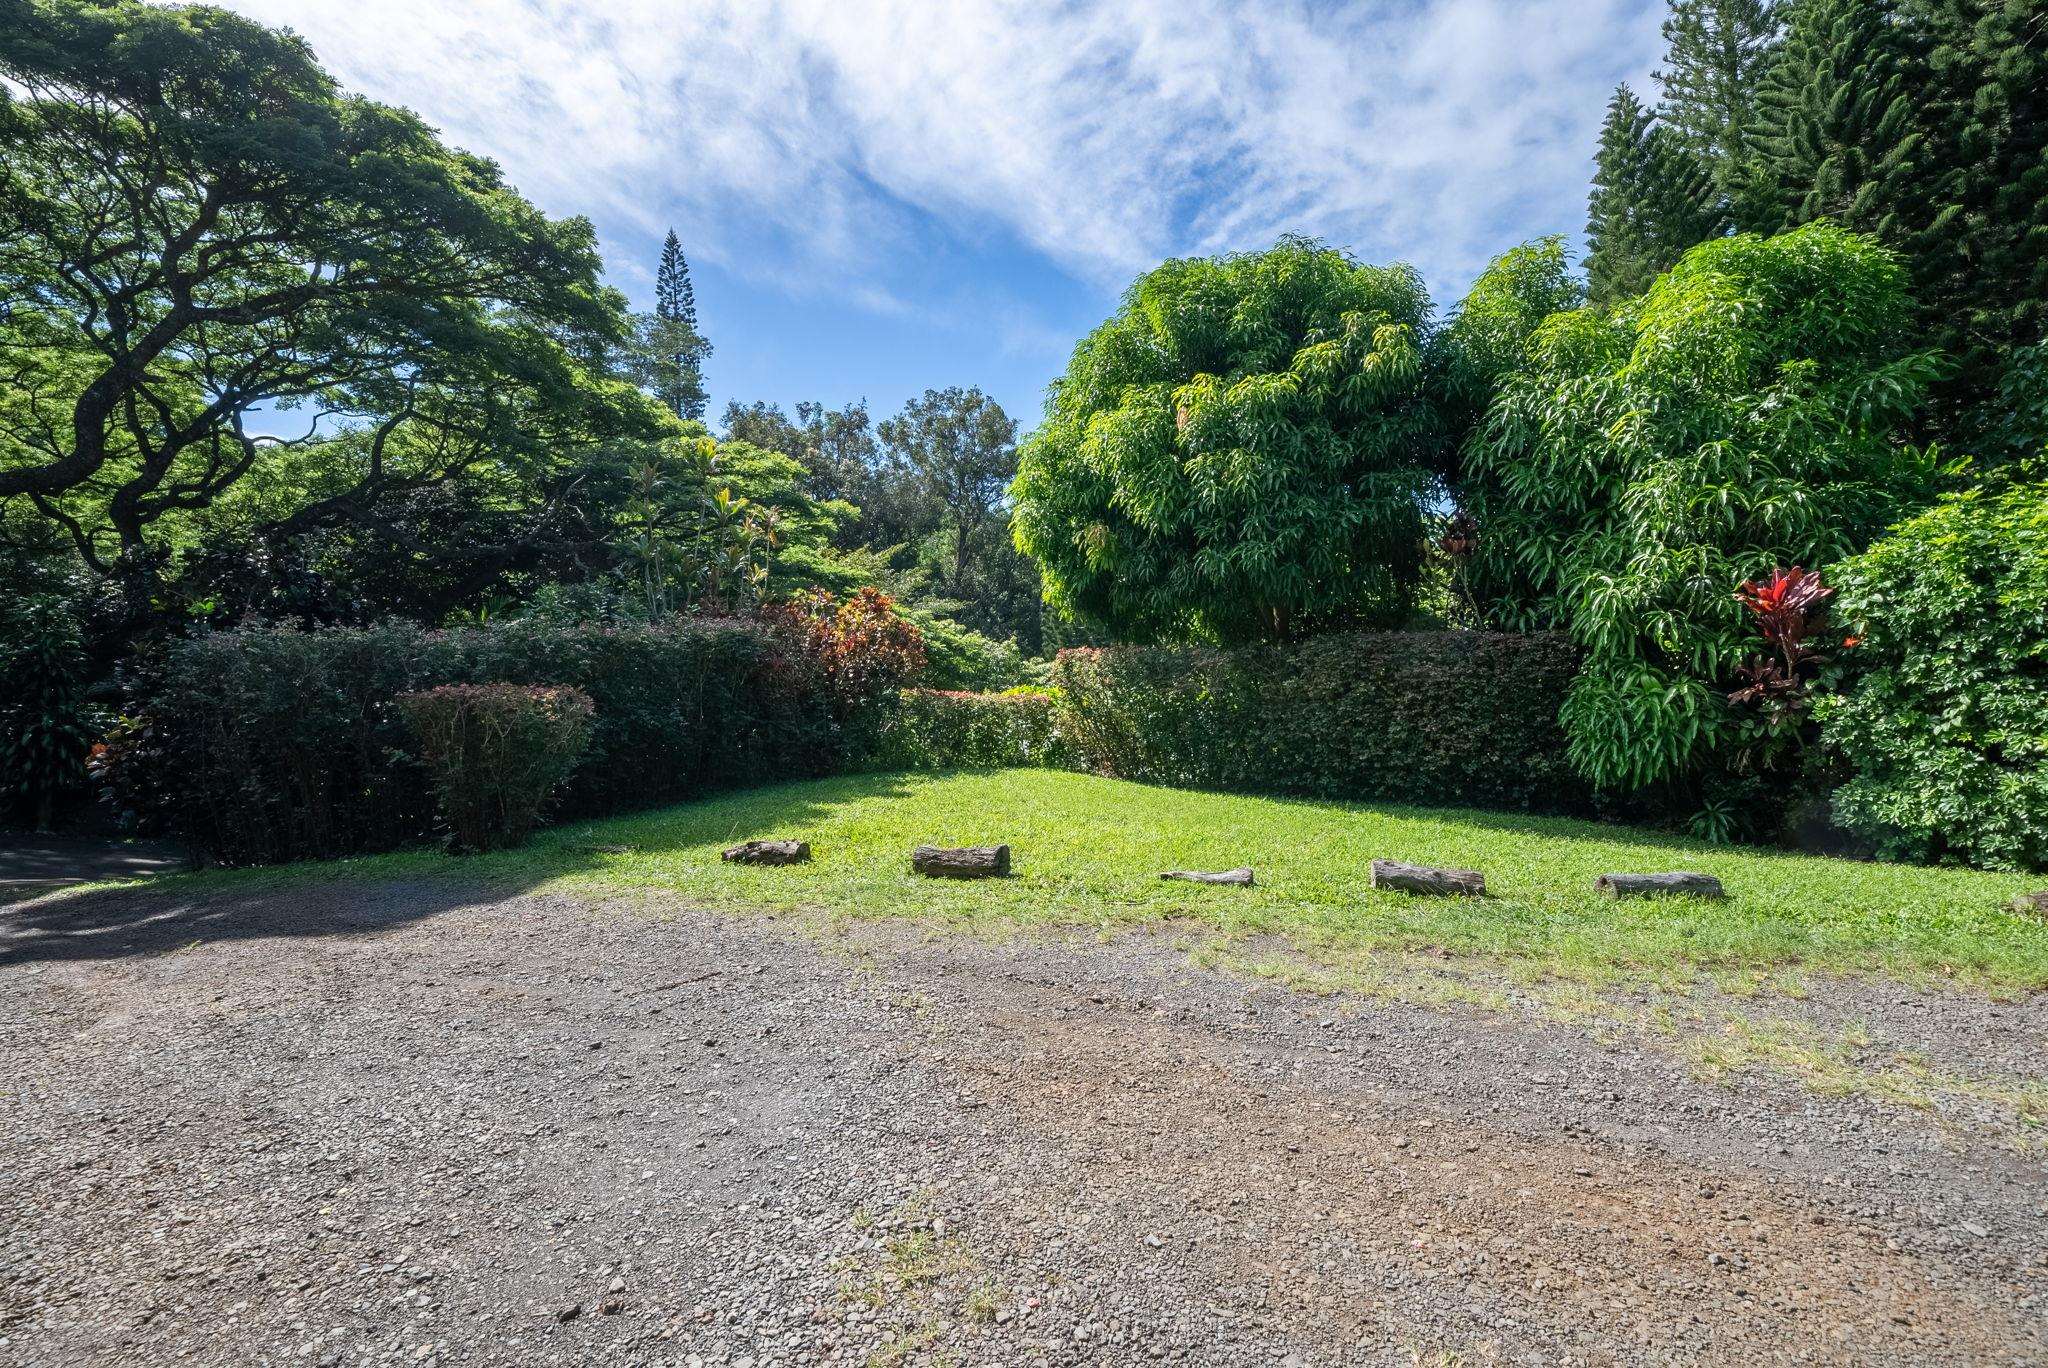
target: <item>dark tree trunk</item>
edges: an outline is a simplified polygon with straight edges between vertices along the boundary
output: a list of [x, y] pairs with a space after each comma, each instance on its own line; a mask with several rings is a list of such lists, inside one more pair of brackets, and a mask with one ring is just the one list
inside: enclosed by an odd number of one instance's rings
[[1371, 864], [1371, 887], [1378, 889], [1391, 889], [1430, 896], [1487, 896], [1484, 875], [1477, 871], [1429, 868], [1390, 860], [1374, 859]]
[[1615, 898], [1666, 895], [1686, 896], [1717, 900], [1726, 896], [1720, 881], [1713, 876], [1687, 872], [1642, 874], [1604, 874], [1595, 879], [1595, 888], [1607, 896]]
[[914, 848], [911, 858], [913, 871], [926, 876], [969, 879], [1007, 876], [1010, 871], [1010, 847], [1004, 845], [958, 848], [943, 848], [925, 845]]
[[811, 849], [807, 842], [789, 839], [748, 840], [723, 850], [722, 861], [745, 864], [781, 866], [808, 862], [811, 858]]

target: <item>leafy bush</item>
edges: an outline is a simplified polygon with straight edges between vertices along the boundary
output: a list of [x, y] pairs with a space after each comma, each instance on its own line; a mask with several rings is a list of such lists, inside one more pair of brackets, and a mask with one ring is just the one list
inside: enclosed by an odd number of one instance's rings
[[1579, 771], [1603, 789], [1684, 788], [1725, 766], [1740, 734], [1723, 695], [1754, 642], [1732, 586], [1782, 565], [1823, 566], [1853, 553], [1932, 495], [1938, 471], [1933, 456], [1901, 441], [1936, 371], [1933, 358], [1899, 349], [1912, 330], [1903, 270], [1891, 254], [1870, 240], [1821, 222], [1775, 237], [1720, 238], [1694, 248], [1644, 296], [1607, 315], [1589, 309], [1556, 315], [1540, 327], [1467, 452], [1467, 499], [1481, 526], [1468, 582], [1495, 626], [1565, 628], [1587, 651], [1587, 664], [1562, 714]]
[[1839, 617], [1853, 634], [1843, 657], [1843, 691], [1819, 705], [1824, 742], [1854, 773], [1835, 793], [1836, 816], [1891, 856], [2038, 870], [2048, 866], [2048, 484], [1957, 496], [1906, 523], [1866, 552], [1833, 568]]
[[897, 613], [889, 596], [867, 586], [840, 603], [829, 592], [813, 590], [764, 610], [763, 617], [786, 649], [793, 672], [800, 674], [802, 685], [820, 685], [830, 701], [835, 720], [844, 723], [873, 708], [915, 677], [925, 664], [924, 642], [917, 626]]
[[83, 699], [84, 653], [75, 617], [61, 598], [37, 594], [0, 607], [0, 816], [12, 808], [46, 829], [59, 797], [82, 789], [85, 759], [93, 738]]
[[927, 688], [951, 691], [993, 692], [1016, 686], [1024, 680], [1024, 659], [1014, 641], [996, 640], [941, 616], [914, 611], [910, 615], [922, 634], [927, 659], [920, 679]]
[[395, 702], [419, 743], [454, 850], [479, 852], [518, 845], [533, 831], [545, 802], [566, 779], [587, 746], [593, 706], [588, 695], [574, 688], [501, 684], [451, 684], [402, 695]]
[[1557, 713], [1580, 659], [1576, 648], [1558, 634], [1420, 633], [1336, 633], [1290, 645], [1235, 651], [1196, 648], [1128, 647], [1063, 651], [1055, 666], [1060, 736], [1084, 768], [1138, 780], [1232, 790], [1545, 810], [1582, 808], [1587, 794], [1565, 760]]
[[1039, 562], [1049, 601], [1137, 640], [1288, 638], [1336, 621], [1385, 626], [1406, 619], [1419, 572], [1422, 508], [1434, 476], [1431, 458], [1437, 420], [1427, 400], [1422, 346], [1431, 308], [1420, 278], [1406, 266], [1373, 267], [1309, 240], [1289, 237], [1267, 252], [1165, 262], [1132, 285], [1116, 314], [1077, 346], [1065, 376], [1055, 383], [1044, 424], [1020, 452], [1014, 495], [1017, 545]]
[[933, 769], [1061, 766], [1070, 762], [1071, 754], [1058, 729], [1055, 696], [1044, 690], [1013, 688], [997, 694], [926, 689], [904, 690], [884, 724], [869, 764], [876, 769]]
[[172, 642], [159, 676], [147, 685], [124, 735], [109, 742], [104, 758], [108, 786], [153, 820], [224, 863], [252, 863], [346, 855], [423, 842], [434, 830], [433, 798], [416, 743], [392, 702], [397, 696], [451, 683], [558, 684], [582, 689], [595, 703], [587, 756], [562, 795], [563, 812], [587, 816], [681, 800], [713, 788], [833, 772], [843, 764], [851, 739], [871, 726], [843, 690], [872, 672], [852, 661], [852, 639], [828, 630], [833, 667], [793, 649], [782, 633], [751, 622], [692, 620], [665, 626], [584, 626], [518, 621], [482, 628], [436, 632], [402, 624], [316, 631], [255, 627]]

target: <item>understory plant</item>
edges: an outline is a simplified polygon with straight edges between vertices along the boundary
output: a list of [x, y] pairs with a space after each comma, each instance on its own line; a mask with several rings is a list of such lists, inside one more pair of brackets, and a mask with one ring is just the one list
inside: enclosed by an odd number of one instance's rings
[[1834, 793], [1835, 815], [1888, 856], [2030, 870], [2048, 869], [2048, 485], [2021, 482], [2001, 492], [1977, 490], [1945, 500], [1830, 572], [1839, 587], [1838, 616], [1849, 629], [1837, 694], [1818, 703], [1823, 743], [1851, 775]]
[[469, 854], [518, 845], [532, 832], [548, 799], [563, 785], [587, 746], [593, 707], [590, 696], [572, 687], [499, 684], [450, 684], [400, 696], [396, 704], [416, 738], [431, 778], [451, 849]]
[[83, 787], [85, 759], [93, 739], [83, 694], [84, 652], [75, 617], [62, 598], [37, 594], [0, 607], [0, 816], [12, 807], [41, 829], [49, 828], [58, 799]]

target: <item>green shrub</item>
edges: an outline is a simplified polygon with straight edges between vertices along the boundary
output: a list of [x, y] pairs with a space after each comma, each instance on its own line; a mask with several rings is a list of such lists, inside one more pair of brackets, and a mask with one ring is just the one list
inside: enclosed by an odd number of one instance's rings
[[1559, 811], [1584, 807], [1587, 795], [1565, 759], [1557, 713], [1579, 663], [1578, 651], [1561, 635], [1452, 632], [1331, 634], [1295, 644], [1237, 651], [1196, 648], [1128, 647], [1063, 652], [1055, 665], [1060, 736], [1085, 768], [1126, 778], [1187, 786], [1332, 797]]
[[[481, 628], [435, 632], [404, 624], [316, 632], [260, 627], [205, 634], [171, 644], [128, 729], [149, 744], [108, 746], [109, 787], [138, 806], [140, 814], [221, 862], [241, 864], [340, 856], [420, 843], [434, 831], [434, 800], [412, 736], [393, 704], [397, 696], [451, 683], [558, 684], [582, 689], [595, 703], [587, 756], [562, 793], [561, 811], [581, 817], [677, 801], [722, 787], [826, 774], [841, 767], [875, 700], [865, 693], [875, 674], [850, 663], [859, 643], [846, 633], [823, 632], [818, 652], [795, 648], [776, 630], [748, 621], [692, 620], [664, 626], [601, 626], [517, 621]], [[148, 775], [128, 784], [122, 760], [146, 762]]]
[[1563, 714], [1574, 764], [1600, 788], [1621, 791], [1668, 788], [1676, 799], [1728, 768], [1743, 731], [1724, 697], [1755, 644], [1735, 586], [1784, 565], [1822, 572], [1931, 499], [1938, 471], [1934, 456], [1905, 442], [1938, 366], [1931, 355], [1905, 352], [1912, 307], [1899, 261], [1873, 240], [1818, 222], [1772, 238], [1725, 237], [1696, 246], [1642, 297], [1606, 314], [1589, 308], [1553, 316], [1538, 329], [1467, 450], [1465, 496], [1480, 525], [1468, 582], [1492, 626], [1566, 629], [1586, 650], [1586, 665]]
[[501, 684], [453, 684], [399, 696], [396, 706], [420, 744], [420, 753], [429, 772], [452, 849], [476, 853], [518, 845], [534, 830], [544, 804], [571, 773], [588, 743], [593, 705], [588, 695], [575, 688]]
[[46, 829], [59, 798], [82, 790], [93, 729], [88, 723], [83, 696], [84, 653], [75, 617], [66, 602], [55, 595], [34, 595], [0, 606], [0, 817], [11, 809]]
[[1820, 702], [1824, 744], [1854, 770], [1835, 795], [1836, 815], [1890, 856], [2038, 870], [2048, 866], [2048, 485], [2032, 484], [1995, 494], [1978, 491], [1948, 500], [1830, 572], [1839, 591], [1835, 616], [1852, 634], [1841, 695]]
[[1059, 733], [1054, 695], [1040, 689], [1015, 688], [997, 694], [925, 689], [904, 690], [882, 729], [869, 765], [877, 769], [914, 769], [995, 768], [1065, 765], [1072, 755]]

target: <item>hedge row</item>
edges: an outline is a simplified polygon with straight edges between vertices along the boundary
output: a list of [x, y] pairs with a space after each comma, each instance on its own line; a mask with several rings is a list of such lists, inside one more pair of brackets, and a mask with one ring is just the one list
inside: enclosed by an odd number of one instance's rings
[[1213, 789], [1548, 811], [1583, 811], [1590, 795], [1567, 761], [1557, 713], [1580, 663], [1577, 649], [1560, 634], [1418, 633], [1335, 633], [1297, 644], [1235, 651], [1163, 647], [1124, 647], [1063, 652], [1054, 669], [1061, 738], [1085, 768], [1130, 779]]
[[867, 768], [882, 770], [924, 770], [1042, 766], [1062, 767], [1072, 764], [1073, 756], [1062, 740], [1053, 696], [1041, 690], [1015, 689], [998, 694], [912, 688], [904, 690], [882, 724], [876, 744], [866, 758]]
[[563, 684], [583, 690], [595, 705], [588, 749], [555, 810], [569, 816], [595, 815], [684, 799], [720, 787], [829, 773], [842, 766], [850, 726], [829, 681], [760, 625], [709, 621], [658, 628], [516, 624], [436, 632], [398, 623], [357, 630], [245, 629], [207, 634], [172, 644], [137, 716], [104, 745], [96, 767], [118, 803], [226, 864], [350, 855], [422, 843], [434, 833], [434, 802], [413, 741], [394, 701], [401, 695], [449, 683]]

